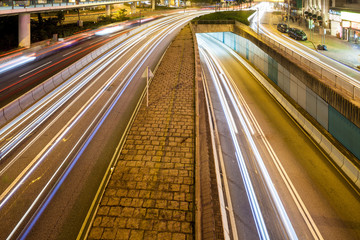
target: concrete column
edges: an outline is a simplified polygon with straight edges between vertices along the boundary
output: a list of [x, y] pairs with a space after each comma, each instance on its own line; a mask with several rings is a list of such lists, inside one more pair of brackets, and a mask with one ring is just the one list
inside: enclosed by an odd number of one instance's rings
[[106, 16], [110, 16], [111, 14], [111, 5], [106, 5]]
[[28, 13], [21, 13], [20, 15], [19, 13], [18, 26], [18, 39], [19, 47], [30, 47], [31, 41], [30, 16], [30, 14]]

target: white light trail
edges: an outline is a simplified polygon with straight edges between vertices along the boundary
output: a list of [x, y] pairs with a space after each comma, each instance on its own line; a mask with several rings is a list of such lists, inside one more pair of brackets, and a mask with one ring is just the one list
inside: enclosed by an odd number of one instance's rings
[[[263, 239], [268, 239], [268, 235], [254, 191], [247, 170], [235, 132], [232, 128], [232, 124], [228, 119], [230, 119], [229, 115], [233, 115], [228, 110], [227, 104], [225, 103], [226, 99], [222, 97], [224, 94], [221, 85], [225, 88], [227, 95], [232, 103], [233, 108], [236, 110], [237, 116], [241, 123], [242, 128], [247, 138], [257, 162], [257, 163], [260, 168], [268, 190], [271, 194], [272, 200], [276, 207], [278, 213], [286, 230], [288, 236], [292, 239], [297, 239], [297, 236], [288, 217], [278, 194], [275, 188], [264, 164], [261, 156], [253, 139], [251, 128], [250, 119], [247, 119], [246, 115], [242, 109], [241, 104], [239, 103], [235, 93], [231, 86], [230, 81], [225, 74], [220, 74], [222, 81], [222, 85], [219, 81], [219, 78], [215, 77], [216, 73], [212, 73], [213, 80], [217, 90], [219, 98], [224, 109], [224, 113], [228, 122], [230, 130], [236, 151], [236, 156], [248, 196], [260, 238]], [[211, 47], [206, 45], [205, 40], [200, 36], [198, 36], [201, 53], [205, 55], [205, 54], [209, 56], [207, 61], [207, 65], [211, 64], [217, 66], [218, 72], [222, 71], [222, 66], [211, 53]], [[203, 49], [210, 49], [207, 51], [201, 50]]]
[[[137, 72], [148, 57], [166, 36], [177, 29], [181, 25], [190, 19], [180, 16], [177, 23], [169, 24], [165, 22], [161, 25], [167, 27], [151, 39], [150, 39], [138, 50], [134, 56], [126, 61], [125, 65], [118, 70], [111, 78], [98, 92], [91, 100], [91, 102], [84, 105], [79, 113], [72, 118], [76, 118], [70, 121], [47, 146], [38, 156], [35, 164], [29, 169], [25, 169], [24, 175], [17, 184], [13, 183], [8, 189], [7, 194], [3, 193], [0, 199], [3, 199], [0, 204], [0, 208], [2, 207], [33, 172], [56, 146], [66, 135], [70, 130], [81, 118], [86, 112], [97, 100], [118, 76], [124, 68], [128, 66], [136, 56], [141, 54], [144, 49], [147, 49], [141, 58], [140, 63], [134, 64], [132, 71], [133, 72], [131, 76], [124, 79], [129, 78], [125, 86], [126, 87], [134, 77]], [[10, 236], [12, 236], [17, 230], [30, 212], [30, 209], [34, 207], [36, 202], [40, 200], [39, 196], [38, 196], [13, 231]], [[42, 195], [45, 188], [47, 188], [50, 181], [53, 181], [54, 177], [58, 172], [57, 170], [39, 195]], [[98, 69], [87, 78], [92, 78], [104, 68], [99, 67]], [[160, 27], [159, 26], [143, 35], [144, 37], [150, 35]], [[53, 106], [56, 110], [57, 104], [64, 103], [68, 100], [64, 99], [56, 102]], [[108, 62], [114, 62], [114, 59], [122, 53], [118, 53], [108, 60]], [[81, 143], [81, 139], [86, 136], [85, 132], [72, 151]], [[78, 88], [81, 89], [80, 85], [76, 86], [80, 86], [70, 90], [76, 92]], [[96, 117], [91, 125], [95, 124], [95, 119], [99, 119], [101, 110], [97, 118]], [[106, 107], [113, 97], [111, 97], [105, 105], [103, 109]], [[114, 94], [118, 92], [122, 85], [120, 84]], [[133, 37], [139, 41], [140, 40], [139, 36]], [[86, 132], [91, 131], [90, 126]], [[62, 166], [67, 159], [65, 159], [61, 165]], [[39, 120], [34, 123], [40, 124]], [[134, 42], [131, 38], [129, 41]], [[171, 20], [175, 20], [173, 16]], [[155, 43], [154, 39], [158, 39]], [[52, 113], [55, 111], [47, 111]], [[80, 153], [85, 149], [81, 149]], [[83, 82], [78, 83], [83, 85]], [[99, 126], [94, 131], [96, 132]], [[117, 101], [121, 94], [116, 100]], [[125, 90], [123, 89], [121, 93]]]
[[22, 56], [9, 61], [5, 63], [0, 65], [0, 74], [4, 73], [5, 72], [23, 65], [30, 62], [34, 61], [36, 58], [34, 54], [32, 54], [28, 56]]

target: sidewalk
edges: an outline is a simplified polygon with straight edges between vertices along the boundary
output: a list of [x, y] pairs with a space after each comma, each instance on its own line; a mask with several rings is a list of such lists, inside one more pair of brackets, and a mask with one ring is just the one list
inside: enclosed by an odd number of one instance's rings
[[[312, 33], [312, 37], [310, 40], [310, 31], [306, 28], [306, 23], [304, 19], [300, 25], [299, 22], [294, 22], [290, 21], [290, 27], [298, 28], [304, 31], [308, 37], [308, 41], [297, 41], [308, 47], [319, 52], [320, 53], [344, 64], [356, 69], [360, 64], [360, 44], [349, 43], [349, 42], [338, 38], [327, 33], [325, 37], [325, 44], [327, 47], [328, 51], [314, 49], [322, 42], [322, 37], [318, 31]], [[281, 22], [281, 17], [272, 23], [276, 24]], [[276, 29], [276, 25], [272, 26]], [[357, 69], [360, 70], [360, 68]]]
[[170, 239], [177, 240], [194, 239], [195, 169], [195, 117], [194, 46], [190, 29], [187, 25], [179, 34], [169, 48], [162, 61], [149, 88], [149, 107], [146, 107], [146, 101], [143, 102], [128, 135], [116, 167], [102, 198], [89, 234], [88, 239]]

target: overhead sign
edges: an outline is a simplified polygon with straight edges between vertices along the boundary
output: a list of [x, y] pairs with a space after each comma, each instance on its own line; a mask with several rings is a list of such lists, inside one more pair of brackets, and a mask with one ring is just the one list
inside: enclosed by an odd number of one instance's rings
[[339, 22], [341, 22], [341, 16], [339, 15], [329, 14], [329, 20]]
[[341, 12], [341, 19], [343, 20], [356, 21], [358, 22], [360, 18], [360, 14], [356, 13], [348, 12]]

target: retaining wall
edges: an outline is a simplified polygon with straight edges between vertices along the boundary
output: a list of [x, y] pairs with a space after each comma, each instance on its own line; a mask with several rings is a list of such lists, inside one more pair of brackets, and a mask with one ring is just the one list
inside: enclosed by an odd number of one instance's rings
[[[336, 107], [343, 106], [348, 111], [352, 111], [349, 106], [353, 108], [358, 109], [347, 99], [334, 90], [323, 83], [294, 63], [260, 41], [256, 40], [250, 41], [255, 38], [251, 35], [248, 39], [229, 32], [208, 33], [236, 51], [240, 55], [268, 77], [272, 82], [263, 83], [285, 108], [313, 138], [333, 159], [335, 162], [356, 186], [360, 188], [360, 128], [338, 111]], [[337, 103], [332, 107], [331, 102]], [[211, 29], [206, 25], [206, 30]], [[219, 25], [215, 27], [219, 30]], [[331, 95], [324, 98], [322, 96]]]

